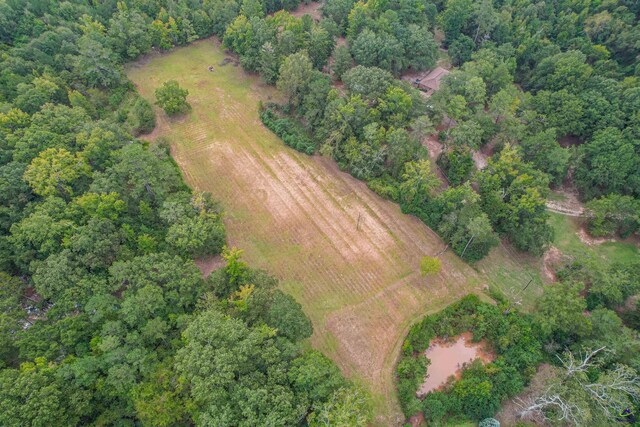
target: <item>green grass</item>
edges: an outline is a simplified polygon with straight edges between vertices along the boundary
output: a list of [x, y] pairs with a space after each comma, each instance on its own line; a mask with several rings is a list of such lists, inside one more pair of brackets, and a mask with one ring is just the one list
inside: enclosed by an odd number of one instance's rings
[[476, 267], [487, 277], [487, 284], [491, 289], [496, 289], [510, 301], [520, 310], [531, 312], [537, 299], [542, 293], [543, 281], [540, 274], [542, 264], [540, 259], [517, 251], [504, 244], [492, 250], [489, 256], [477, 263]]
[[570, 256], [596, 256], [604, 262], [609, 263], [616, 261], [619, 262], [625, 262], [634, 260], [640, 258], [640, 249], [636, 246], [630, 243], [620, 242], [607, 242], [589, 245], [580, 240], [578, 233], [580, 229], [579, 219], [555, 213], [550, 213], [550, 223], [554, 231], [554, 237], [553, 244], [563, 253]]

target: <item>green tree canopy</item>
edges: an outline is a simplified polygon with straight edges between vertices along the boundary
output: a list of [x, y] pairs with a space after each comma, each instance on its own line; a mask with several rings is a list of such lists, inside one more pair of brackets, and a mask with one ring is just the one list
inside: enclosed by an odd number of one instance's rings
[[173, 115], [186, 112], [190, 109], [190, 104], [186, 101], [189, 91], [180, 87], [177, 81], [173, 80], [170, 80], [166, 82], [155, 91], [156, 100], [156, 104], [160, 106], [169, 115]]
[[280, 68], [279, 77], [277, 82], [277, 86], [282, 92], [286, 94], [291, 104], [297, 106], [301, 103], [303, 95], [307, 89], [311, 79], [313, 67], [311, 61], [306, 53], [299, 52], [286, 57]]
[[43, 151], [39, 156], [35, 158], [27, 168], [24, 175], [24, 179], [29, 183], [35, 193], [44, 196], [52, 196], [56, 195], [68, 198], [73, 195], [75, 190], [81, 185], [83, 180], [89, 176], [91, 169], [83, 160], [64, 149], [59, 149], [51, 148]]

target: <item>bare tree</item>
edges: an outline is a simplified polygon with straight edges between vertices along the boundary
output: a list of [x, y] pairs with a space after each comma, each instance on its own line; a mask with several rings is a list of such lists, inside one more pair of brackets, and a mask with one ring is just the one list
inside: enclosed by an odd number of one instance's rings
[[572, 352], [568, 351], [567, 354], [566, 360], [557, 355], [556, 356], [560, 361], [567, 371], [566, 374], [570, 376], [578, 372], [585, 372], [588, 368], [593, 366], [594, 364], [591, 359], [601, 351], [605, 350], [606, 347], [602, 347], [598, 349], [591, 351], [587, 351], [578, 353], [578, 358], [575, 357]]
[[584, 389], [588, 392], [602, 410], [614, 416], [614, 417], [627, 407], [627, 398], [636, 401], [640, 398], [640, 378], [633, 369], [623, 365], [619, 365], [612, 371], [608, 372], [601, 377], [599, 382], [584, 385]]
[[558, 393], [554, 393], [551, 386], [540, 396], [536, 397], [532, 397], [526, 400], [518, 399], [516, 402], [521, 409], [519, 416], [522, 418], [540, 421], [549, 421], [547, 414], [550, 409], [555, 409], [558, 417], [553, 417], [558, 421], [564, 421], [577, 426], [584, 417], [584, 410], [577, 405], [567, 401]]
[[518, 416], [543, 422], [552, 420], [564, 422], [574, 425], [582, 425], [594, 421], [594, 417], [612, 421], [633, 401], [637, 402], [640, 398], [640, 378], [634, 369], [623, 365], [618, 365], [615, 369], [602, 372], [597, 382], [591, 383], [586, 373], [588, 369], [598, 365], [594, 357], [607, 348], [603, 347], [596, 350], [589, 350], [575, 355], [568, 351], [564, 357], [557, 356], [565, 370], [557, 370], [558, 374], [547, 389], [539, 395], [524, 399], [515, 400], [521, 410]]

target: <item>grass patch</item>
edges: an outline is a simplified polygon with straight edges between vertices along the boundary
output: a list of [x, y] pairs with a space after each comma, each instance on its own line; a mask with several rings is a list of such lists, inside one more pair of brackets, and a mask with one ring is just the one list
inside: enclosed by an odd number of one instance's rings
[[550, 213], [550, 223], [554, 230], [554, 237], [553, 244], [565, 254], [572, 256], [596, 256], [604, 262], [609, 263], [614, 261], [621, 262], [630, 262], [640, 257], [640, 249], [636, 246], [630, 243], [620, 242], [610, 242], [596, 243], [588, 245], [579, 238], [578, 234], [581, 225], [578, 219], [556, 213]]
[[540, 273], [542, 264], [540, 259], [517, 251], [503, 244], [496, 248], [485, 258], [476, 264], [476, 268], [485, 275], [489, 288], [497, 291], [522, 311], [530, 312], [534, 309], [537, 298], [542, 294], [543, 282]]

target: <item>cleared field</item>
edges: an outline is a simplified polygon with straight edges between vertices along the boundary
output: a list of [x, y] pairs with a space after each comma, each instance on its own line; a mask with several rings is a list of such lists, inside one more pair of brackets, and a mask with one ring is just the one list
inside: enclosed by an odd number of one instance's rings
[[345, 373], [368, 387], [375, 398], [376, 425], [394, 425], [403, 419], [396, 400], [393, 379], [393, 367], [408, 327], [417, 318], [440, 309], [464, 294], [480, 291], [485, 284], [494, 283], [504, 287], [521, 283], [521, 277], [508, 273], [514, 267], [501, 248], [476, 271], [449, 252], [442, 255], [443, 269], [439, 275], [425, 279], [419, 276], [419, 262], [422, 256], [435, 254], [445, 246], [435, 233], [415, 218], [401, 213], [398, 206], [375, 195], [363, 183], [340, 171], [332, 160], [316, 156], [310, 157], [288, 148], [258, 121], [257, 102], [279, 96], [274, 90], [232, 64], [219, 66], [225, 56], [217, 41], [211, 39], [198, 42], [167, 54], [150, 56], [128, 67], [128, 74], [143, 96], [153, 103], [154, 90], [166, 80], [175, 79], [190, 92], [188, 99], [194, 109], [182, 118], [170, 119], [158, 109], [158, 126], [149, 139], [165, 137], [170, 141], [173, 154], [189, 184], [196, 189], [210, 192], [223, 203], [230, 243], [245, 250], [245, 257], [251, 265], [267, 269], [281, 279], [282, 287], [299, 301], [313, 322], [315, 331], [310, 343], [333, 358]]
[[580, 219], [552, 212], [550, 222], [554, 229], [555, 236], [553, 244], [565, 254], [573, 256], [594, 256], [606, 263], [616, 262], [630, 262], [640, 257], [640, 239], [632, 237], [621, 241], [618, 239], [596, 238], [591, 237], [587, 234], [582, 226]]

